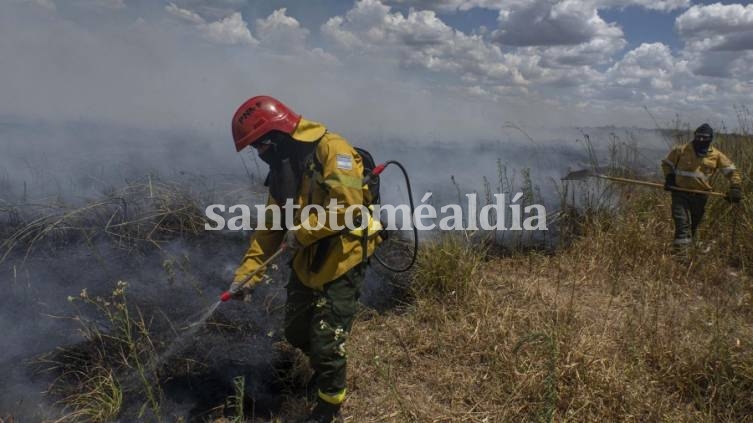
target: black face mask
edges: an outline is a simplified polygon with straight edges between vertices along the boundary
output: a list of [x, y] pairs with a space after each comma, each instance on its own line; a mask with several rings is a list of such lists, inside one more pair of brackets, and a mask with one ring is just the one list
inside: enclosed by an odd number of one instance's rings
[[270, 194], [281, 207], [290, 199], [294, 200], [298, 192], [300, 183], [303, 175], [304, 163], [307, 157], [313, 152], [314, 144], [298, 142], [288, 135], [283, 133], [273, 133], [269, 139], [270, 146], [259, 157], [271, 167], [265, 183], [270, 188]]
[[298, 192], [300, 180], [297, 176], [290, 159], [286, 158], [280, 160], [270, 167], [270, 171], [267, 178], [267, 185], [270, 191], [270, 194], [282, 208], [288, 199], [294, 200]]
[[697, 156], [702, 157], [707, 155], [713, 138], [701, 138], [695, 137], [692, 142], [693, 148]]

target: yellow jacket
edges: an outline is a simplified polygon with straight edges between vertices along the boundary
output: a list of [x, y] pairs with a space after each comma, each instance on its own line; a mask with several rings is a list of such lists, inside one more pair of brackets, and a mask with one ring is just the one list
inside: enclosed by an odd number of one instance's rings
[[695, 153], [691, 142], [674, 147], [662, 162], [662, 169], [665, 176], [675, 173], [676, 177], [676, 187], [699, 190], [712, 190], [710, 180], [718, 169], [729, 179], [732, 185], [741, 185], [741, 175], [729, 158], [717, 149], [710, 147], [707, 155], [699, 158]]
[[[345, 225], [345, 212], [349, 206], [366, 204], [370, 199], [368, 188], [362, 184], [363, 174], [362, 159], [345, 139], [337, 134], [330, 132], [321, 124], [302, 118], [291, 137], [300, 142], [318, 142], [314, 155], [321, 166], [311, 165], [304, 174], [295, 204], [299, 205], [294, 223], [299, 226], [303, 218], [309, 221], [309, 228], [317, 228], [317, 214], [313, 212], [307, 216], [301, 216], [301, 211], [307, 204], [318, 204], [326, 210], [332, 198], [344, 207], [339, 208], [336, 217], [337, 225]], [[296, 237], [303, 247], [294, 257], [293, 270], [304, 285], [317, 289], [341, 276], [363, 260], [362, 238], [356, 234], [349, 233], [337, 235], [339, 231], [332, 230], [329, 223], [317, 230], [300, 227], [296, 232]], [[235, 274], [235, 282], [241, 282], [280, 247], [285, 230], [260, 229], [255, 231], [251, 239], [249, 248]], [[331, 235], [328, 251], [317, 272], [312, 269], [313, 261], [317, 249], [327, 243], [315, 243]], [[372, 255], [379, 241], [372, 228], [367, 243], [367, 256]], [[260, 273], [246, 283], [252, 286], [256, 284], [263, 278]], [[269, 195], [267, 204], [275, 204], [274, 199]]]

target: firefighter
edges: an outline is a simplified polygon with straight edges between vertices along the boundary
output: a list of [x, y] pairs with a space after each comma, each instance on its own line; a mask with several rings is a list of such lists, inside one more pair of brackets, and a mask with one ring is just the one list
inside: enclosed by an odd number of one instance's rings
[[314, 373], [317, 401], [307, 421], [316, 422], [329, 422], [340, 418], [340, 408], [346, 396], [346, 344], [357, 307], [360, 286], [364, 277], [365, 259], [372, 255], [379, 238], [358, 236], [348, 232], [334, 230], [328, 221], [319, 230], [306, 228], [317, 228], [317, 213], [301, 216], [301, 209], [308, 204], [316, 204], [326, 208], [332, 198], [344, 207], [337, 209], [336, 219], [339, 226], [345, 225], [345, 210], [352, 205], [368, 205], [370, 196], [367, 186], [363, 186], [363, 166], [361, 157], [343, 137], [330, 131], [322, 124], [303, 118], [278, 100], [267, 96], [256, 96], [243, 103], [233, 117], [232, 130], [236, 148], [238, 152], [250, 145], [270, 168], [266, 183], [269, 189], [268, 205], [278, 205], [284, 209], [286, 203], [298, 205], [293, 227], [280, 230], [266, 229], [255, 230], [249, 247], [236, 272], [231, 292], [237, 292], [237, 298], [247, 297], [262, 278], [261, 274], [241, 283], [283, 244], [293, 254], [291, 274], [286, 286], [287, 294], [284, 329], [285, 338], [309, 357]]
[[740, 173], [730, 159], [720, 151], [711, 146], [713, 139], [714, 131], [706, 122], [695, 130], [693, 140], [689, 143], [674, 147], [662, 162], [662, 169], [665, 176], [665, 190], [671, 191], [672, 199], [671, 211], [675, 227], [675, 234], [673, 245], [677, 250], [682, 250], [690, 245], [702, 220], [708, 196], [704, 194], [698, 194], [673, 190], [674, 187], [705, 191], [711, 191], [710, 179], [719, 170], [728, 178], [730, 184], [726, 199], [732, 203], [739, 203], [742, 197]]

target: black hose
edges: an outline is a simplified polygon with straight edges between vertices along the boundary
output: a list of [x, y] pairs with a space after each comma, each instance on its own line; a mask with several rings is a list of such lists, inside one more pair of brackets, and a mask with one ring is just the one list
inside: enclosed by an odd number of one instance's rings
[[399, 167], [404, 177], [407, 189], [411, 213], [411, 223], [413, 231], [413, 251], [410, 263], [405, 268], [396, 268], [389, 265], [382, 259], [378, 255], [375, 251], [374, 255], [375, 259], [383, 266], [390, 271], [397, 273], [402, 273], [407, 271], [412, 268], [416, 261], [418, 252], [418, 230], [415, 224], [415, 209], [410, 180], [406, 169], [402, 164], [394, 160], [385, 161], [385, 167], [393, 164]]

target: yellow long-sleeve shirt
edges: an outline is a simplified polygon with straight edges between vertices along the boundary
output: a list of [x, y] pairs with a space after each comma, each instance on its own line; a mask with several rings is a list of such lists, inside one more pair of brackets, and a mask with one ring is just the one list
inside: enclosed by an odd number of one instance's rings
[[676, 187], [699, 190], [713, 190], [710, 181], [717, 171], [721, 171], [729, 180], [732, 185], [741, 185], [741, 175], [731, 160], [719, 150], [711, 147], [705, 157], [698, 157], [695, 152], [691, 143], [676, 146], [671, 150], [666, 158], [662, 160], [662, 168], [664, 175], [675, 174]]
[[[332, 222], [328, 221], [319, 229], [315, 229], [318, 225], [316, 212], [302, 217], [300, 212], [306, 205], [317, 204], [326, 209], [333, 198], [340, 206], [334, 220], [342, 227], [345, 223], [345, 212], [350, 205], [364, 205], [369, 198], [369, 189], [362, 184], [363, 172], [362, 159], [348, 142], [339, 135], [328, 131], [319, 123], [302, 119], [292, 137], [301, 142], [318, 142], [314, 153], [320, 166], [305, 171], [295, 203], [300, 206], [294, 223], [299, 226], [303, 220], [307, 220], [309, 229], [302, 226], [296, 231], [296, 237], [303, 247], [296, 255], [293, 261], [293, 269], [301, 282], [312, 288], [319, 288], [342, 275], [362, 261], [363, 257], [362, 239], [352, 234], [337, 235], [340, 231], [331, 230]], [[254, 232], [248, 249], [235, 273], [235, 282], [241, 282], [279, 248], [284, 236], [284, 230], [261, 229]], [[322, 263], [316, 271], [312, 267], [316, 249], [328, 247]], [[379, 236], [369, 236], [367, 244], [367, 257], [373, 253], [379, 241]], [[253, 286], [261, 280], [263, 275], [259, 274], [246, 283]], [[316, 242], [334, 235], [328, 245]], [[270, 195], [267, 204], [276, 204]]]

